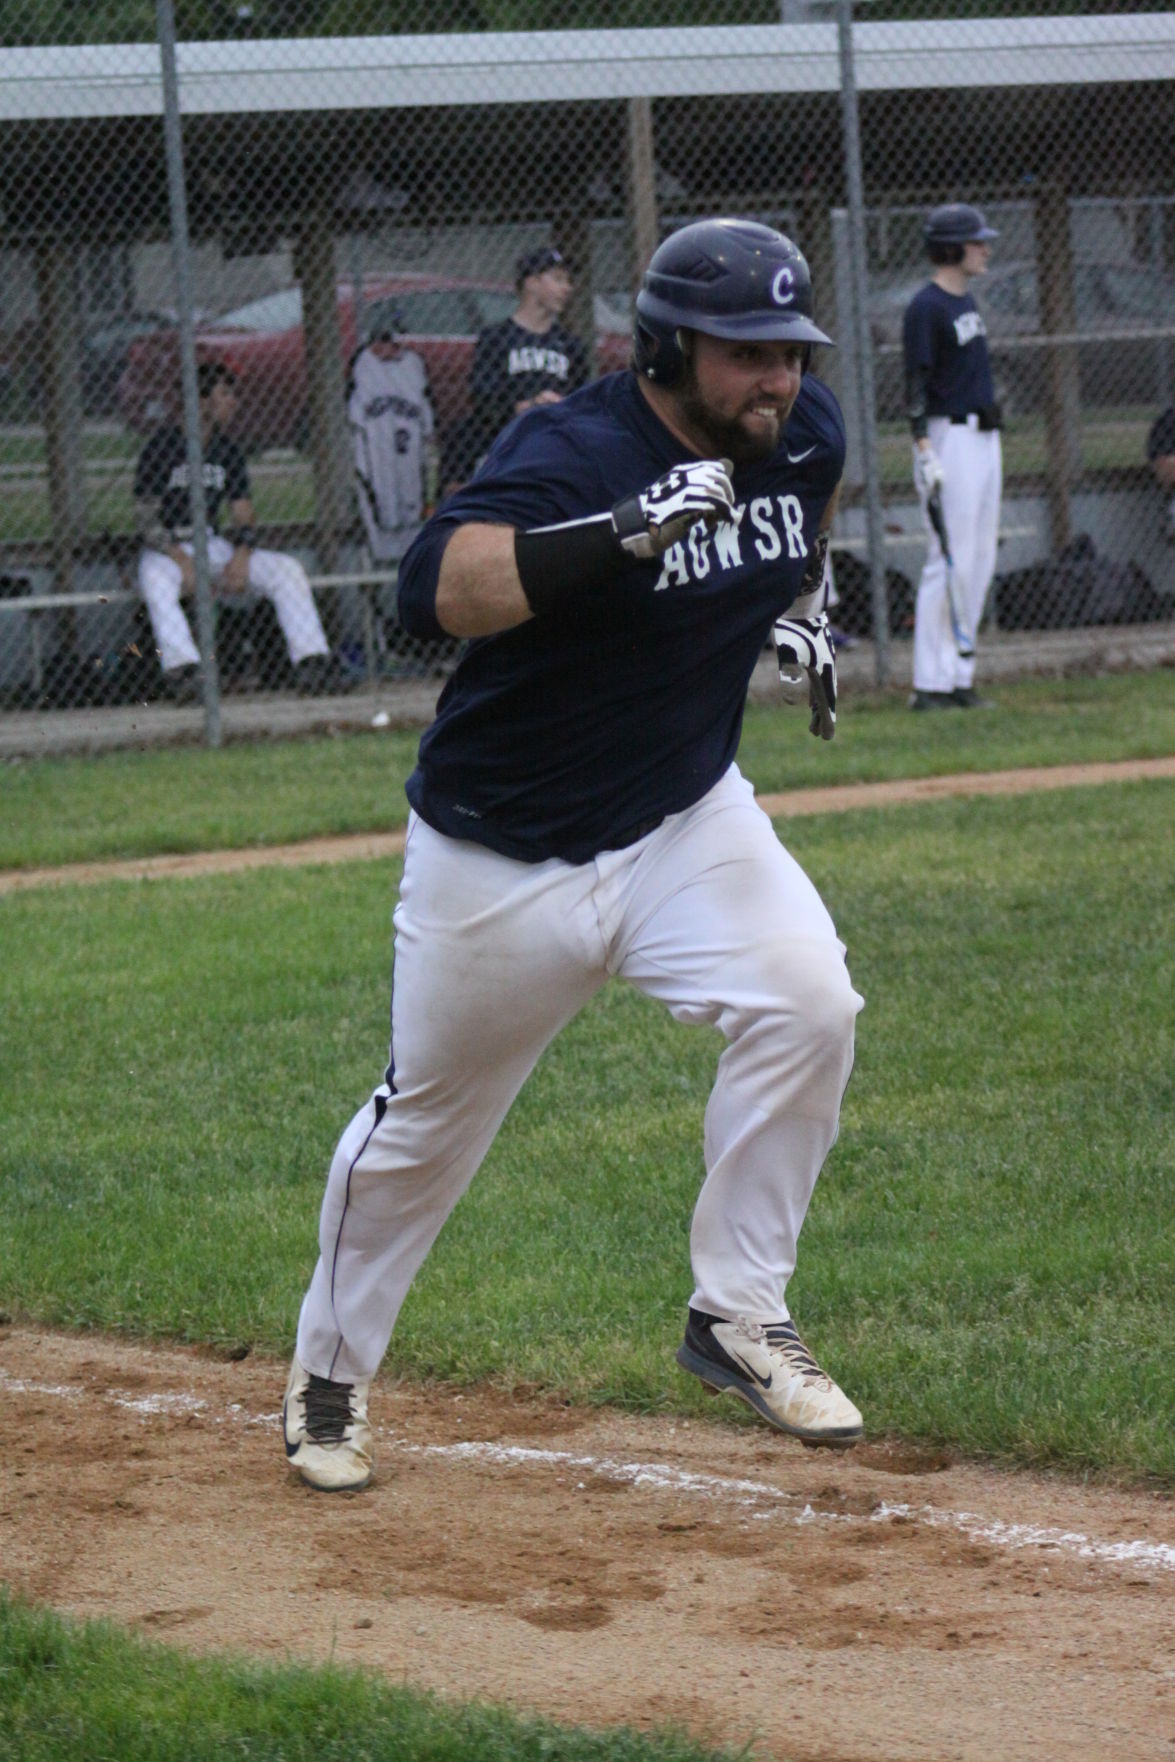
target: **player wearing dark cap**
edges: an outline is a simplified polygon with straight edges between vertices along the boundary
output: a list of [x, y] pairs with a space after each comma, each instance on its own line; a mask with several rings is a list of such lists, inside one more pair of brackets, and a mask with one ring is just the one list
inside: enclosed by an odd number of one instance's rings
[[472, 416], [460, 432], [443, 472], [447, 488], [470, 476], [496, 436], [510, 420], [539, 405], [553, 403], [585, 383], [591, 371], [587, 348], [560, 321], [574, 285], [563, 253], [550, 246], [533, 249], [519, 258], [514, 272], [519, 304], [508, 318], [483, 330], [477, 340], [470, 380]]
[[[311, 693], [341, 689], [341, 674], [327, 642], [304, 566], [294, 555], [258, 547], [246, 457], [230, 432], [236, 405], [236, 373], [223, 361], [202, 361], [197, 370], [206, 516], [209, 528], [207, 552], [216, 598], [250, 593], [266, 597], [273, 606], [287, 646], [298, 690]], [[136, 517], [143, 546], [138, 563], [138, 583], [148, 611], [168, 697], [184, 703], [198, 698], [200, 655], [181, 600], [195, 587], [190, 485], [185, 435], [177, 424], [155, 432], [140, 453], [134, 479]], [[218, 530], [219, 514], [227, 502], [230, 524], [223, 535]]]

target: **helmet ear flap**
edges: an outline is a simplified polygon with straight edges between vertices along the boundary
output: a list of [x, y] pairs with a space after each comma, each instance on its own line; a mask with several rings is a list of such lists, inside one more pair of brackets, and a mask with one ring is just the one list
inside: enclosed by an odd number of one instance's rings
[[684, 366], [684, 359], [677, 331], [670, 335], [657, 333], [646, 324], [638, 320], [634, 337], [634, 366], [641, 376], [663, 386], [673, 385], [680, 377]]

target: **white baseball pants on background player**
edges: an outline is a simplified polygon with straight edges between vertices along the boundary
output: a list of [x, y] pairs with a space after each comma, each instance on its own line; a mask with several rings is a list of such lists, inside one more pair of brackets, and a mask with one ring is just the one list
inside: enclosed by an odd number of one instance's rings
[[810, 881], [781, 843], [734, 766], [703, 799], [635, 844], [580, 865], [516, 862], [474, 844], [446, 838], [412, 816], [397, 908], [392, 1016], [394, 1091], [382, 1084], [345, 1130], [332, 1160], [320, 1221], [320, 1257], [301, 1310], [296, 1354], [308, 1371], [341, 1382], [372, 1376], [382, 1360], [405, 1294], [451, 1210], [474, 1176], [516, 1094], [547, 1045], [611, 976], [625, 977], [686, 1023], [715, 1025], [727, 1039], [705, 1115], [705, 1178], [694, 1212], [690, 1241], [695, 1308], [768, 1323], [787, 1318], [784, 1293], [814, 1183], [833, 1141], [853, 1058], [854, 1019], [863, 1002], [852, 988], [833, 922]]
[[[1002, 474], [1000, 431], [980, 431], [974, 414], [963, 425], [935, 416], [928, 423], [928, 439], [944, 470], [941, 503], [954, 567], [952, 580], [956, 605], [965, 630], [975, 639], [995, 567], [999, 527]], [[952, 631], [948, 599], [946, 559], [928, 518], [924, 496], [921, 516], [928, 535], [928, 550], [917, 593], [913, 661], [913, 689], [945, 694], [974, 684], [976, 657], [960, 658]]]
[[[329, 648], [305, 570], [296, 558], [283, 553], [255, 549], [250, 556], [249, 587], [272, 601], [293, 665], [311, 656], [329, 654]], [[166, 554], [147, 548], [140, 557], [138, 577], [164, 672], [200, 662], [199, 652], [181, 604], [182, 578], [179, 566]], [[209, 569], [214, 578], [233, 556], [233, 545], [218, 535], [208, 536]], [[186, 542], [179, 547], [191, 555], [193, 547]]]

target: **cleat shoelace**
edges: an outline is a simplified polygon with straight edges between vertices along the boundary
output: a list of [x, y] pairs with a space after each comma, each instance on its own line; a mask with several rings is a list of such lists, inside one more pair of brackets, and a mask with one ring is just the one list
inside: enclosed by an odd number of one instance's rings
[[768, 1347], [781, 1353], [792, 1370], [800, 1375], [805, 1382], [819, 1383], [831, 1387], [831, 1380], [818, 1364], [798, 1334], [793, 1321], [768, 1325], [743, 1323], [753, 1335], [766, 1343]]
[[351, 1407], [352, 1384], [332, 1382], [311, 1374], [302, 1397], [306, 1419], [306, 1429], [313, 1442], [320, 1444], [343, 1442], [347, 1428], [354, 1422]]

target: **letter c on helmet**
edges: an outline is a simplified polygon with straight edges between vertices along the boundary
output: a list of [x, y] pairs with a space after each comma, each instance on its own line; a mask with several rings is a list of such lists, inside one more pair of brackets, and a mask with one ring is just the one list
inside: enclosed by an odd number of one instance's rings
[[795, 277], [791, 267], [784, 266], [778, 270], [771, 284], [771, 297], [778, 305], [786, 305], [794, 298], [795, 288]]

